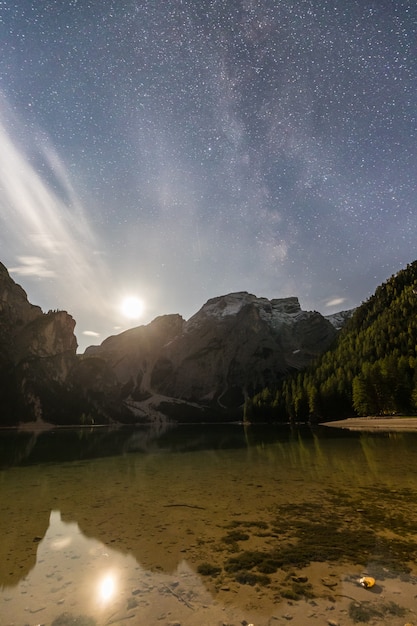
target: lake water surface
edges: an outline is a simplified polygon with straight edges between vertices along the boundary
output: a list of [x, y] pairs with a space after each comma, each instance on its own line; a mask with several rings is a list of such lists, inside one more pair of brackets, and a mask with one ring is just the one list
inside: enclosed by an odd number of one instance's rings
[[[193, 626], [307, 624], [349, 624], [362, 623], [401, 625], [416, 622], [417, 602], [417, 433], [354, 433], [326, 428], [246, 427], [239, 425], [198, 425], [162, 430], [63, 429], [35, 435], [10, 431], [0, 432], [0, 626], [79, 626], [132, 625]], [[372, 589], [365, 589], [357, 582], [365, 574], [377, 580]]]

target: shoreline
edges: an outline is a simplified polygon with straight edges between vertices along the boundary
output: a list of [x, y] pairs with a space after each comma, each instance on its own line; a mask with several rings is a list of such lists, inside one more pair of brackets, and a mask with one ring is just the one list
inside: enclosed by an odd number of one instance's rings
[[329, 427], [347, 429], [353, 431], [388, 431], [417, 432], [417, 416], [413, 417], [380, 417], [369, 416], [365, 417], [356, 417], [322, 423], [320, 425]]
[[[320, 422], [317, 426], [324, 426], [332, 428], [339, 428], [354, 431], [388, 431], [417, 432], [417, 416], [404, 417], [390, 416], [383, 417], [377, 416], [367, 416], [363, 417], [354, 417], [326, 422]], [[0, 431], [9, 431], [39, 433], [60, 429], [98, 429], [102, 428], [115, 429], [126, 427], [131, 428], [135, 428], [139, 426], [149, 426], [152, 424], [125, 424], [116, 422], [111, 424], [56, 424], [40, 421], [22, 422], [12, 425], [0, 426]], [[245, 424], [242, 422], [222, 422], [221, 424]], [[218, 421], [211, 424], [205, 423], [199, 423], [203, 426], [218, 424]], [[185, 423], [176, 423], [175, 426], [181, 426]]]

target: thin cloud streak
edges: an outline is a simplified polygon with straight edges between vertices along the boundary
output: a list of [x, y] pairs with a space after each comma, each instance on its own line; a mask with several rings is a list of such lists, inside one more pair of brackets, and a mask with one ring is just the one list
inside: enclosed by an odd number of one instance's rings
[[41, 278], [52, 277], [56, 277], [56, 271], [46, 268], [46, 260], [42, 258], [38, 257], [30, 256], [19, 256], [18, 260], [20, 264], [19, 266], [9, 268], [9, 272], [12, 274], [16, 274], [24, 276], [35, 276]]
[[82, 334], [85, 336], [97, 338], [100, 337], [100, 333], [98, 333], [94, 331], [85, 330]]
[[0, 154], [0, 225], [5, 236], [3, 251], [11, 273], [19, 276], [34, 277], [39, 280], [49, 279], [45, 287], [59, 303], [69, 309], [76, 304], [78, 309], [94, 311], [98, 317], [109, 313], [109, 306], [102, 289], [105, 268], [102, 258], [94, 253], [99, 246], [96, 236], [92, 231], [71, 185], [64, 166], [52, 149], [42, 144], [34, 150], [34, 146], [30, 146], [40, 164], [46, 162], [55, 179], [56, 186], [64, 191], [66, 202], [40, 174], [28, 154], [30, 150], [22, 151], [7, 129], [4, 117], [0, 115], [0, 140], [2, 147]]
[[342, 304], [346, 301], [346, 298], [340, 297], [336, 297], [326, 302], [325, 305], [327, 307], [334, 307], [338, 306]]

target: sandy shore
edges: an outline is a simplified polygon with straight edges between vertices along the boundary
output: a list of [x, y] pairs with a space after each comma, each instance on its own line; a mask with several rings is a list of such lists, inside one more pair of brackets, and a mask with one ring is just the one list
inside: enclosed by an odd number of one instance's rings
[[343, 420], [329, 422], [321, 424], [326, 426], [361, 431], [402, 431], [417, 432], [417, 417], [359, 417], [355, 418], [350, 418]]

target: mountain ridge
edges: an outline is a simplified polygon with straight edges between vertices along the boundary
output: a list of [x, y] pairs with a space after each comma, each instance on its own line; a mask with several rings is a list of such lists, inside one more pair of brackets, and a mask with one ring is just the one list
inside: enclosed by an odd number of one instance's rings
[[[187, 322], [178, 314], [161, 315], [146, 325], [136, 327], [107, 338], [98, 346], [89, 346], [81, 356], [76, 354], [77, 342], [74, 334], [75, 320], [65, 311], [42, 312], [40, 308], [30, 304], [23, 289], [13, 281], [4, 265], [0, 264], [0, 377], [2, 384], [0, 403], [3, 424], [36, 421], [47, 421], [59, 424], [82, 423], [131, 423], [170, 419], [178, 421], [225, 420], [241, 418], [245, 399], [266, 385], [274, 384], [293, 370], [300, 370], [331, 345], [338, 333], [336, 324], [315, 311], [303, 311], [297, 297], [277, 298], [270, 300], [245, 292], [236, 292], [209, 299]], [[342, 312], [337, 319], [339, 325], [344, 318]]]
[[[181, 410], [188, 408], [196, 415], [195, 407], [200, 405], [202, 414], [228, 412], [238, 415], [246, 397], [265, 384], [271, 384], [293, 369], [301, 369], [333, 342], [337, 333], [333, 325], [319, 313], [302, 311], [297, 297], [270, 300], [257, 297], [247, 292], [237, 292], [210, 299], [187, 321], [176, 315], [158, 318], [145, 327], [138, 327], [103, 341], [101, 345], [87, 348], [84, 355], [103, 358], [115, 373], [120, 385], [130, 385], [129, 402], [140, 414], [149, 406], [149, 397], [155, 397], [154, 407], [160, 407], [162, 412], [175, 419], [181, 418], [178, 414], [178, 401], [182, 404]], [[170, 334], [159, 337], [156, 325], [166, 324], [173, 323]], [[150, 347], [149, 334], [155, 339]]]

